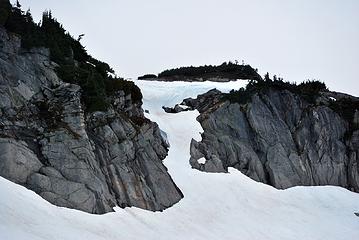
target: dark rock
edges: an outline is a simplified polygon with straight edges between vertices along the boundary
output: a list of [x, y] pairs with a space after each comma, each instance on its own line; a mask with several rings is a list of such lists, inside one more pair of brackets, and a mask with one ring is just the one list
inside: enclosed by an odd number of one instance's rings
[[176, 104], [175, 107], [171, 108], [172, 107], [167, 107], [163, 106], [162, 108], [163, 108], [165, 112], [170, 113], [180, 113], [178, 112], [193, 110], [193, 109], [189, 107], [184, 105]]
[[213, 107], [213, 106], [217, 106], [216, 104], [220, 102], [222, 94], [221, 92], [216, 89], [212, 89], [206, 93], [199, 95], [196, 99], [190, 98], [185, 98], [181, 104], [177, 104], [173, 107], [174, 108], [170, 107], [163, 106], [164, 111], [168, 113], [178, 113], [184, 111], [191, 111], [196, 109], [201, 113], [206, 111]]

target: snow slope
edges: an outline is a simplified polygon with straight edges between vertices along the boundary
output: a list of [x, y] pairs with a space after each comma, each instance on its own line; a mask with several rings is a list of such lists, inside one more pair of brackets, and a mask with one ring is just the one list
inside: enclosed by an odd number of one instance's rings
[[161, 109], [162, 105], [172, 106], [187, 97], [203, 93], [215, 86], [224, 92], [244, 84], [243, 82], [215, 83], [211, 82], [199, 83], [191, 83], [177, 82], [173, 83], [137, 81], [144, 95], [144, 108], [150, 112], [147, 116], [158, 123], [167, 134], [171, 147], [165, 164], [174, 180], [185, 196], [177, 205], [163, 212], [151, 212], [135, 208], [116, 208], [116, 212], [99, 216], [53, 206], [34, 193], [0, 177], [0, 240], [29, 239], [84, 239], [88, 240], [121, 239], [172, 239], [239, 239], [257, 240], [282, 239], [327, 239], [344, 240], [359, 239], [359, 218], [353, 214], [359, 211], [359, 195], [342, 188], [329, 186], [321, 187], [297, 187], [286, 190], [278, 190], [250, 179], [236, 170], [232, 170], [227, 174], [209, 174], [190, 169], [189, 161], [189, 149], [191, 138], [200, 139], [201, 126], [195, 119], [199, 112], [182, 112], [178, 114], [167, 114]]

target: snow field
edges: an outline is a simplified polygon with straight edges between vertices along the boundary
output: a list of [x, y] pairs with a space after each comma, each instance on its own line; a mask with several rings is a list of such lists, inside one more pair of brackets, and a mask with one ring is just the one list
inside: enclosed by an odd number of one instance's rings
[[29, 239], [33, 240], [42, 239], [76, 239], [97, 240], [122, 239], [191, 240], [201, 239], [252, 240], [304, 239], [317, 240], [325, 239], [346, 240], [359, 240], [359, 218], [353, 214], [359, 211], [359, 195], [342, 188], [329, 186], [317, 187], [297, 187], [285, 190], [278, 190], [264, 184], [253, 181], [233, 168], [229, 173], [205, 173], [192, 169], [189, 164], [189, 148], [191, 139], [201, 140], [200, 134], [203, 130], [196, 120], [199, 112], [193, 111], [170, 114], [163, 112], [162, 106], [173, 106], [188, 97], [194, 97], [215, 87], [223, 92], [246, 85], [244, 81], [221, 83], [208, 82], [200, 83], [176, 82], [168, 83], [162, 82], [136, 81], [144, 96], [144, 109], [150, 110], [146, 117], [157, 122], [162, 130], [166, 132], [171, 146], [168, 157], [164, 161], [174, 181], [184, 194], [184, 198], [174, 206], [162, 212], [151, 212], [136, 208], [115, 208], [116, 212], [103, 215], [93, 215], [74, 210], [53, 206], [31, 191], [0, 177], [0, 240]]

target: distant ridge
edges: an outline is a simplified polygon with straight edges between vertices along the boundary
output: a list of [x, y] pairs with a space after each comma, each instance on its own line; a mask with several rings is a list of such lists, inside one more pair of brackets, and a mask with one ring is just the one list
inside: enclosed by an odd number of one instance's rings
[[253, 80], [262, 80], [261, 76], [257, 73], [257, 69], [253, 69], [250, 65], [241, 65], [237, 63], [233, 63], [229, 61], [217, 66], [209, 65], [200, 66], [196, 67], [192, 66], [188, 67], [183, 67], [166, 70], [158, 74], [158, 76], [154, 74], [148, 74], [138, 77], [138, 80], [146, 80], [169, 81], [187, 81], [191, 82], [196, 81], [201, 82], [205, 81], [224, 82], [233, 81], [238, 79]]

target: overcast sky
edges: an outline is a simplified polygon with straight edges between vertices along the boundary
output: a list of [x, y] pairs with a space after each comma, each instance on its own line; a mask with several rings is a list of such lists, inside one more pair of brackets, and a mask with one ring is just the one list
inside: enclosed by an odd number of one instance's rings
[[156, 73], [169, 68], [192, 65], [217, 64], [230, 60], [242, 60], [258, 69], [262, 75], [266, 72], [279, 75], [290, 81], [302, 81], [306, 79], [321, 79], [333, 90], [346, 92], [359, 96], [359, 0], [191, 0], [104, 0], [100, 1], [78, 0], [19, 0], [25, 10], [30, 7], [34, 18], [38, 21], [43, 10], [51, 9], [54, 15], [74, 37], [84, 32], [85, 36], [82, 41], [91, 55], [110, 64], [120, 76], [131, 78], [147, 73]]

